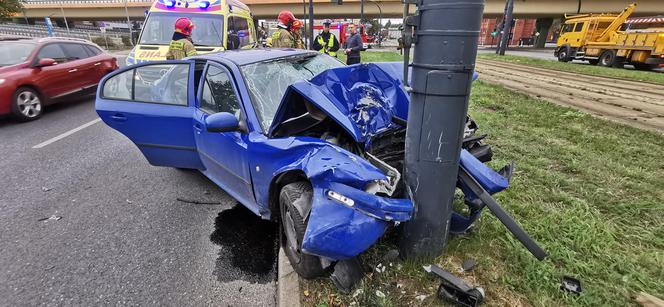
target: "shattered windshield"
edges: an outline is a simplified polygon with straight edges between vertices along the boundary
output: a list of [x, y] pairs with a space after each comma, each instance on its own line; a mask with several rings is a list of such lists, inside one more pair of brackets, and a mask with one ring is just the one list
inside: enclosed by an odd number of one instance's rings
[[297, 81], [310, 79], [327, 69], [344, 66], [341, 62], [329, 56], [320, 54], [322, 55], [307, 55], [303, 57], [294, 57], [267, 62], [263, 62], [242, 66], [241, 69], [252, 99], [253, 104], [259, 118], [264, 129], [269, 128], [271, 124], [281, 100], [289, 85]]

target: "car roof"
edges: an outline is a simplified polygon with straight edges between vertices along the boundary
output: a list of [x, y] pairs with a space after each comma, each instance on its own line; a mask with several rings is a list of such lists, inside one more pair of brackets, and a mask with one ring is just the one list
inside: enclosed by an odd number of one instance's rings
[[280, 58], [302, 55], [313, 54], [317, 54], [317, 52], [313, 51], [298, 49], [285, 49], [271, 48], [269, 49], [261, 48], [255, 49], [233, 50], [227, 51], [223, 51], [215, 53], [211, 53], [193, 57], [193, 59], [200, 59], [215, 60], [224, 59], [232, 62], [239, 66], [260, 62], [268, 61]]

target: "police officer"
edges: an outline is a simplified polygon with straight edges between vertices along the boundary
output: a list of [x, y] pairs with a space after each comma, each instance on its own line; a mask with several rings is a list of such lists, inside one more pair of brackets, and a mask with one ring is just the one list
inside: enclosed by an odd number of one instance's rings
[[333, 33], [330, 33], [330, 27], [332, 22], [330, 20], [326, 20], [323, 24], [324, 26], [323, 30], [315, 39], [313, 45], [313, 49], [331, 56], [336, 57], [337, 52], [340, 47], [339, 41]]
[[194, 28], [193, 22], [187, 18], [178, 18], [175, 23], [175, 30], [171, 41], [169, 45], [169, 49], [166, 55], [166, 60], [179, 60], [187, 57], [196, 55], [197, 53], [191, 38], [191, 35]]
[[278, 20], [277, 31], [273, 32], [271, 45], [275, 48], [295, 48], [295, 39], [291, 33], [291, 29], [293, 24], [296, 20], [292, 12], [288, 11], [281, 11], [278, 16]]

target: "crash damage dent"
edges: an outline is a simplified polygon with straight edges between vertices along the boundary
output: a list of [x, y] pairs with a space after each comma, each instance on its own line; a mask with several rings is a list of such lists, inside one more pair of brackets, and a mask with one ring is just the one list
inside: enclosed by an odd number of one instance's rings
[[276, 171], [275, 175], [295, 170], [302, 171], [313, 186], [313, 200], [310, 208], [296, 207], [300, 214], [309, 220], [302, 244], [302, 251], [332, 260], [342, 260], [352, 258], [370, 247], [381, 237], [388, 226], [410, 219], [413, 208], [412, 202], [408, 199], [391, 198], [386, 195], [378, 195], [376, 186], [385, 185], [384, 190], [393, 189], [390, 178], [380, 169], [357, 155], [331, 144], [320, 142], [307, 142], [301, 144], [303, 150], [301, 158]]

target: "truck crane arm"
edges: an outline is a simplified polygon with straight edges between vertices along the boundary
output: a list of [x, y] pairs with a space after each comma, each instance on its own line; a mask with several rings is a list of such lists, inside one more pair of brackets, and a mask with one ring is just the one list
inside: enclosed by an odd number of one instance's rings
[[610, 39], [610, 35], [618, 30], [631, 15], [635, 9], [637, 5], [636, 3], [632, 3], [623, 10], [613, 21], [602, 33], [597, 40], [599, 42], [605, 42]]

